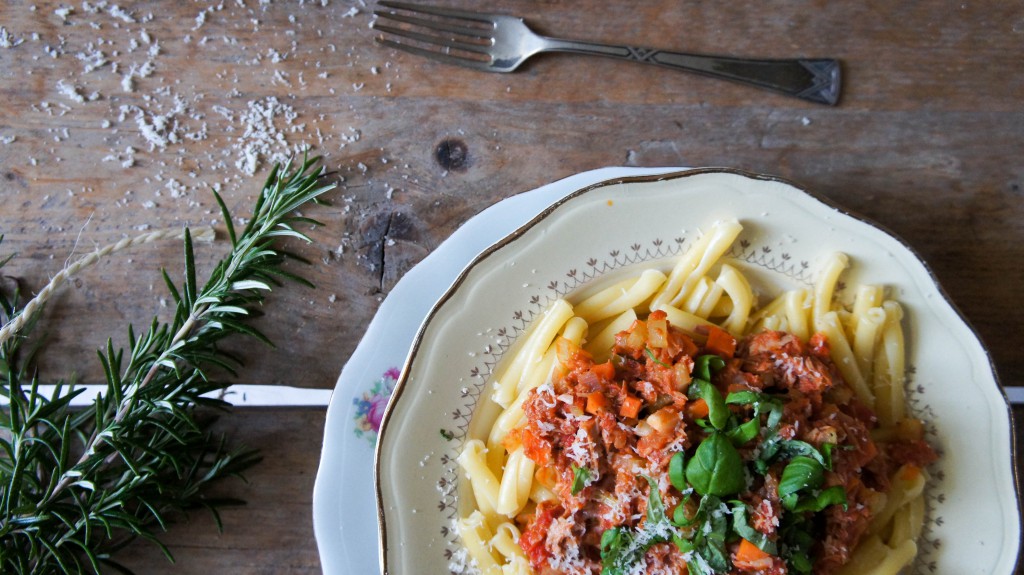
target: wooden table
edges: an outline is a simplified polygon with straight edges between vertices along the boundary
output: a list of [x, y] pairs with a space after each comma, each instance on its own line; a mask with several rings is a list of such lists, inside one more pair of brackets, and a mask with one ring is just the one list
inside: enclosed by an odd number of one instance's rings
[[[241, 382], [331, 388], [379, 304], [400, 277], [470, 217], [499, 200], [577, 172], [604, 166], [730, 166], [787, 177], [896, 232], [920, 253], [988, 346], [1004, 386], [1024, 385], [1024, 78], [1024, 4], [999, 0], [963, 2], [737, 2], [462, 0], [451, 4], [523, 15], [541, 31], [597, 40], [754, 57], [830, 56], [842, 59], [846, 83], [838, 107], [819, 106], [721, 81], [601, 59], [546, 55], [512, 75], [487, 74], [436, 64], [374, 45], [370, 11], [360, 0], [86, 3], [9, 0], [0, 7], [0, 229], [5, 238], [0, 253], [19, 254], [3, 271], [37, 291], [74, 255], [151, 229], [213, 225], [222, 240], [197, 250], [201, 273], [226, 251], [222, 224], [209, 188], [219, 188], [236, 216], [245, 215], [273, 158], [310, 146], [346, 179], [329, 206], [308, 210], [326, 225], [312, 231], [313, 245], [295, 247], [315, 264], [303, 271], [319, 288], [274, 291], [260, 324], [279, 345], [274, 352], [238, 347], [247, 360]], [[225, 511], [223, 535], [204, 513], [171, 528], [166, 537], [178, 561], [172, 567], [151, 544], [134, 544], [121, 558], [141, 573], [310, 573], [320, 571], [309, 511], [324, 422], [324, 409], [239, 409], [221, 422], [229, 437], [262, 450], [266, 459], [247, 479], [222, 488], [251, 501], [247, 507]], [[127, 322], [143, 323], [168, 309], [158, 270], [181, 268], [180, 244], [166, 241], [109, 258], [77, 277], [51, 302], [42, 320], [48, 334], [44, 380], [76, 373], [82, 382], [103, 380], [93, 352], [109, 336], [122, 345]]]

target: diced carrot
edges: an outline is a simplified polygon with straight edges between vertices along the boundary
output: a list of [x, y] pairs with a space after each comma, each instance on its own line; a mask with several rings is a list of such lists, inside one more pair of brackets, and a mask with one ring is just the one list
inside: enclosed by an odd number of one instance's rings
[[908, 482], [915, 480], [920, 474], [921, 470], [918, 466], [911, 464], [904, 464], [899, 471], [899, 478], [901, 481]]
[[590, 370], [601, 379], [605, 381], [613, 381], [615, 374], [615, 368], [612, 362], [610, 360], [600, 364], [595, 364]]
[[906, 441], [922, 440], [924, 433], [924, 428], [923, 423], [920, 419], [912, 418], [904, 418], [898, 422], [896, 432], [899, 439]]
[[694, 357], [698, 354], [699, 348], [690, 336], [687, 335], [678, 330], [672, 329], [674, 330], [670, 330], [670, 346], [676, 346], [684, 355]]
[[735, 338], [723, 329], [713, 325], [708, 327], [708, 335], [705, 349], [709, 352], [724, 358], [732, 358], [735, 353], [737, 343]]
[[578, 417], [583, 415], [585, 411], [586, 403], [587, 403], [585, 398], [581, 396], [574, 396], [572, 405], [570, 406], [570, 410], [573, 415]]
[[521, 434], [521, 444], [523, 447], [525, 455], [537, 463], [538, 466], [542, 466], [547, 465], [552, 458], [552, 447], [551, 443], [544, 439], [536, 436], [526, 428]]
[[687, 403], [686, 408], [687, 412], [694, 418], [700, 419], [701, 418], [706, 418], [709, 414], [709, 408], [706, 402], [703, 398], [699, 398], [691, 402]]
[[596, 391], [589, 394], [588, 393], [585, 411], [588, 413], [595, 414], [608, 407], [608, 400], [602, 391]]
[[627, 395], [623, 400], [619, 412], [619, 416], [630, 418], [637, 418], [643, 401], [638, 397]]
[[558, 473], [556, 469], [553, 465], [547, 465], [536, 469], [534, 476], [538, 483], [550, 489], [555, 487], [558, 479]]
[[745, 539], [741, 539], [739, 546], [736, 552], [735, 561], [736, 564], [751, 565], [770, 557], [770, 555], [756, 546], [756, 545]]
[[502, 444], [508, 452], [513, 452], [522, 445], [522, 435], [526, 430], [522, 427], [518, 428], [515, 428], [509, 431], [505, 438], [502, 440]]

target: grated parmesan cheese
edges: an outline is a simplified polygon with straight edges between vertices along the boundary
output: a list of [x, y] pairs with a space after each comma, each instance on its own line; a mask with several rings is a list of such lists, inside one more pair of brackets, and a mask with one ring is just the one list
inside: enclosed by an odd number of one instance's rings
[[18, 38], [14, 38], [4, 26], [0, 26], [0, 48], [12, 48], [22, 44], [25, 40]]

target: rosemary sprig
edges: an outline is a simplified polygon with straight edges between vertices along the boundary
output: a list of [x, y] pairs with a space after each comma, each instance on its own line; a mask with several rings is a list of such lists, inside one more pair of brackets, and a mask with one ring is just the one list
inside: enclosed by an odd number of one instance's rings
[[[173, 320], [163, 324], [155, 318], [144, 333], [137, 334], [129, 324], [127, 354], [109, 341], [98, 353], [106, 378], [107, 392], [98, 396], [89, 409], [70, 409], [69, 402], [83, 390], [61, 380], [49, 398], [39, 394], [39, 378], [32, 368], [34, 351], [21, 349], [26, 340], [19, 336], [0, 343], [0, 394], [9, 399], [9, 408], [0, 411], [0, 573], [99, 573], [105, 566], [127, 572], [112, 555], [138, 536], [153, 542], [173, 561], [171, 553], [156, 535], [175, 514], [198, 508], [211, 509], [220, 528], [219, 508], [240, 501], [207, 497], [204, 490], [212, 481], [238, 475], [261, 459], [256, 451], [230, 447], [211, 431], [210, 408], [223, 409], [229, 404], [209, 396], [229, 385], [216, 377], [219, 369], [233, 374], [240, 361], [217, 345], [227, 336], [246, 335], [269, 344], [270, 340], [244, 319], [263, 302], [265, 292], [286, 279], [312, 285], [281, 267], [287, 259], [302, 259], [275, 246], [281, 236], [310, 240], [295, 224], [318, 224], [294, 211], [334, 187], [321, 183], [317, 158], [307, 158], [292, 171], [291, 163], [273, 168], [244, 230], [237, 234], [223, 200], [215, 192], [233, 248], [215, 267], [204, 287], [197, 282], [191, 235], [184, 234], [185, 274], [180, 290], [164, 270], [163, 276], [176, 305]], [[22, 313], [16, 288], [11, 294], [0, 293], [0, 323], [7, 324]]]

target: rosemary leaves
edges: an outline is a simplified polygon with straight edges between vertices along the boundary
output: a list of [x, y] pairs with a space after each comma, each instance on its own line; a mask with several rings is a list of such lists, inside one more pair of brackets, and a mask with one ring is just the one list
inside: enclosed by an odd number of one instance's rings
[[[229, 385], [216, 378], [221, 369], [233, 374], [239, 361], [217, 346], [225, 337], [248, 336], [269, 343], [269, 339], [246, 321], [249, 311], [263, 303], [265, 291], [285, 280], [311, 284], [281, 266], [286, 260], [297, 258], [276, 246], [282, 236], [310, 241], [295, 225], [318, 223], [294, 211], [334, 187], [321, 182], [318, 158], [306, 158], [298, 165], [275, 166], [268, 178], [245, 228], [237, 232], [223, 200], [216, 194], [231, 243], [231, 252], [216, 265], [204, 285], [197, 281], [190, 233], [184, 232], [184, 282], [177, 286], [165, 270], [164, 278], [175, 304], [174, 318], [167, 324], [155, 319], [139, 334], [129, 324], [127, 350], [115, 349], [110, 341], [98, 353], [108, 388], [86, 409], [71, 409], [68, 402], [82, 391], [61, 381], [51, 396], [40, 395], [30, 350], [22, 349], [24, 338], [14, 337], [0, 343], [0, 393], [8, 399], [9, 407], [0, 411], [0, 573], [98, 573], [106, 567], [122, 570], [113, 553], [138, 537], [154, 542], [170, 559], [172, 555], [156, 535], [174, 513], [200, 508], [210, 509], [219, 523], [218, 508], [239, 501], [205, 497], [205, 488], [213, 481], [239, 474], [259, 461], [256, 451], [231, 447], [209, 429], [211, 421], [199, 408], [223, 409], [227, 404], [208, 395]], [[0, 320], [7, 325], [23, 313], [16, 290], [0, 291]], [[31, 330], [34, 317], [29, 317], [22, 330]]]

